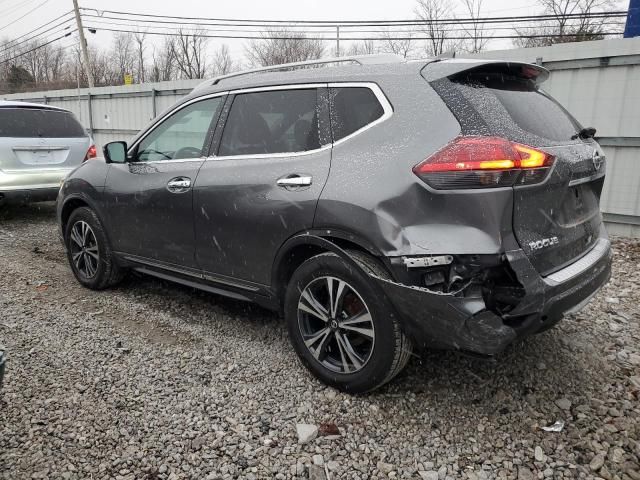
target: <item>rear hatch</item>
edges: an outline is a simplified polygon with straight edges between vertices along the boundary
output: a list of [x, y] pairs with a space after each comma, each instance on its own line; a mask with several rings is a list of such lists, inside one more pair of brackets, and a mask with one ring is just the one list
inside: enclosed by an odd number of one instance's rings
[[34, 173], [39, 170], [73, 168], [82, 163], [90, 145], [90, 140], [87, 134], [71, 112], [54, 109], [31, 107], [12, 107], [0, 107], [0, 170], [10, 173]]
[[543, 275], [547, 275], [575, 261], [587, 252], [597, 242], [602, 222], [599, 206], [605, 171], [604, 156], [598, 144], [591, 138], [583, 138], [578, 135], [583, 128], [560, 104], [538, 87], [542, 79], [547, 78], [547, 72], [536, 66], [524, 64], [491, 62], [483, 64], [463, 64], [452, 74], [431, 81], [431, 85], [435, 88], [460, 122], [463, 135], [495, 136], [535, 148], [553, 156], [554, 160], [550, 171], [540, 184], [514, 186], [514, 203], [513, 228], [516, 239], [536, 269]]

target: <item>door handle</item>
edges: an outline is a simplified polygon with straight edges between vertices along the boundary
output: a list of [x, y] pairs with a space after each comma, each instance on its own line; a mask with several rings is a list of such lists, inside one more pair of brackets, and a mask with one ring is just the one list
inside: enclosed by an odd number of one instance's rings
[[170, 180], [167, 184], [167, 190], [172, 193], [182, 193], [188, 191], [191, 187], [191, 179], [187, 177], [177, 177]]
[[312, 177], [308, 175], [303, 175], [293, 174], [283, 177], [279, 178], [276, 182], [278, 186], [289, 189], [301, 187], [308, 186], [312, 185]]

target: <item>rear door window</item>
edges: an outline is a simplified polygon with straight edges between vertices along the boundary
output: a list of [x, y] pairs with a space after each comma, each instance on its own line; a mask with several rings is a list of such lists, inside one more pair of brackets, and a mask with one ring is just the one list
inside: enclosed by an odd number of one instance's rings
[[317, 88], [304, 89], [276, 90], [239, 94], [235, 96], [222, 136], [218, 156], [226, 156], [270, 154], [302, 152], [320, 148], [318, 124], [318, 113]]
[[76, 119], [72, 113], [65, 111], [51, 110], [38, 108], [0, 108], [0, 137], [23, 138], [68, 138], [87, 137], [87, 133]]
[[370, 88], [364, 87], [334, 87], [330, 89], [331, 121], [334, 141], [337, 141], [348, 136], [381, 118], [384, 113], [384, 109], [375, 94]]

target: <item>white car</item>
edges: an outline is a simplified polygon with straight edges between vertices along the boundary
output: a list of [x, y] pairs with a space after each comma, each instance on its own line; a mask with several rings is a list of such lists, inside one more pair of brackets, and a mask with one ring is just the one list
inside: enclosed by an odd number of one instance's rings
[[70, 111], [53, 106], [12, 101], [0, 101], [0, 203], [55, 200], [59, 189], [60, 183], [70, 172], [84, 161], [97, 155], [96, 148], [91, 138], [76, 118]]

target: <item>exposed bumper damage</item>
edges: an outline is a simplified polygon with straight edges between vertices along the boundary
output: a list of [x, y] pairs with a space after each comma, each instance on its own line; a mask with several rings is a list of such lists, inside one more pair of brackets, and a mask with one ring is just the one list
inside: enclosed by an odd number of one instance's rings
[[549, 328], [559, 321], [565, 313], [575, 311], [586, 304], [609, 279], [611, 271], [611, 256], [610, 243], [607, 238], [601, 238], [594, 248], [580, 260], [545, 278], [539, 275], [522, 250], [508, 251], [505, 256], [508, 266], [517, 279], [522, 294], [514, 304], [505, 309], [501, 308], [488, 298], [486, 289], [476, 288], [462, 294], [436, 292], [429, 288], [410, 286], [378, 278], [375, 279], [391, 301], [402, 318], [405, 330], [417, 346], [454, 349], [485, 355], [495, 355], [515, 340]]

